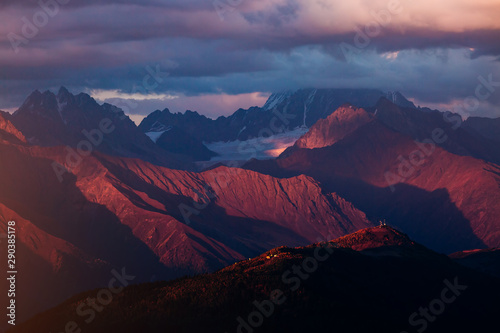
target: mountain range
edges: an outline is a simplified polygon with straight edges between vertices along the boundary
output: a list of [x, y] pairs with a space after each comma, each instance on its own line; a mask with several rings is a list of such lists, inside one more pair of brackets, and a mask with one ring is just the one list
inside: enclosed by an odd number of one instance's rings
[[[434, 283], [428, 294], [423, 293], [424, 283], [414, 290], [401, 283], [386, 295], [409, 293], [415, 298], [405, 308], [396, 309], [404, 300], [377, 299], [379, 292], [372, 293], [365, 309], [381, 309], [367, 316], [375, 323], [386, 310], [404, 314], [438, 289], [446, 274], [465, 276], [478, 285], [493, 286], [497, 248], [500, 244], [500, 153], [497, 134], [500, 130], [499, 120], [471, 117], [464, 121], [459, 115], [415, 106], [399, 93], [384, 93], [378, 90], [308, 89], [271, 95], [265, 106], [236, 111], [233, 115], [212, 120], [194, 112], [154, 111], [138, 127], [119, 109], [109, 104], [99, 104], [87, 94], [74, 95], [62, 87], [58, 93], [34, 91], [14, 114], [0, 112], [0, 231], [6, 233], [8, 220], [17, 222], [21, 277], [19, 283], [20, 322], [83, 291], [106, 286], [114, 272], [124, 270], [135, 276], [134, 283], [147, 283], [130, 289], [121, 296], [124, 303], [137, 301], [138, 294], [148, 300], [160, 291], [166, 294], [147, 312], [138, 311], [140, 318], [125, 313], [95, 321], [94, 332], [106, 330], [105, 319], [115, 323], [123, 321], [124, 332], [136, 326], [122, 318], [151, 323], [151, 330], [189, 326], [188, 332], [207, 325], [228, 330], [235, 311], [247, 311], [243, 303], [235, 304], [235, 290], [250, 282], [243, 300], [263, 295], [257, 287], [288, 266], [307, 257], [317, 243], [338, 239], [338, 256], [311, 286], [316, 291], [299, 295], [270, 327], [304, 327], [289, 318], [302, 309], [301, 302], [317, 298], [320, 305], [341, 291], [335, 288], [320, 296], [314, 286], [327, 286], [332, 272], [351, 272], [332, 279], [342, 287], [356, 281], [328, 311], [340, 311], [342, 319], [350, 316], [341, 304], [356, 305], [347, 298], [364, 296], [358, 289], [396, 263], [405, 266], [405, 270], [390, 269], [393, 281], [421, 277]], [[247, 161], [240, 169], [219, 164], [202, 171], [195, 162], [213, 159], [216, 154], [207, 148], [206, 143], [224, 141], [251, 142], [264, 134], [303, 133], [276, 158]], [[149, 316], [162, 312], [162, 318], [175, 318], [175, 310], [166, 306], [167, 315], [156, 307], [188, 294], [171, 292], [175, 289], [194, 290], [204, 283], [212, 287], [231, 286], [217, 308], [184, 307], [193, 320], [192, 326], [172, 319], [172, 327]], [[79, 296], [24, 326], [62, 322], [83, 296]], [[207, 322], [211, 310], [232, 309], [220, 322]], [[214, 272], [218, 273], [172, 282], [159, 282], [187, 275]], [[284, 255], [277, 265], [264, 264], [278, 252]], [[209, 295], [212, 301], [216, 289], [207, 289], [192, 300]], [[371, 229], [384, 220], [396, 229], [387, 227]], [[373, 274], [356, 278], [358, 272], [373, 269]], [[385, 249], [378, 254], [364, 251], [372, 247]], [[377, 280], [388, 293], [392, 284]], [[415, 275], [418, 270], [430, 270], [427, 276]], [[463, 310], [457, 310], [449, 318], [459, 318]], [[383, 246], [376, 242], [381, 229]], [[451, 254], [455, 261], [439, 253]]]
[[[294, 246], [314, 241], [317, 235], [339, 236], [373, 224], [358, 209], [335, 193], [324, 191], [314, 179], [304, 176], [287, 179], [279, 179], [249, 171], [222, 167], [201, 173], [169, 169], [142, 160], [108, 155], [96, 151], [73, 165], [67, 163], [68, 155], [67, 146], [45, 147], [30, 145], [8, 120], [1, 118], [2, 132], [0, 175], [0, 202], [1, 230], [6, 233], [8, 220], [16, 220], [23, 232], [18, 240], [22, 255], [26, 257], [24, 270], [38, 276], [37, 283], [32, 283], [30, 278], [20, 282], [19, 300], [28, 307], [23, 312], [28, 315], [54, 304], [75, 293], [103, 283], [112, 268], [118, 269], [126, 265], [128, 269], [141, 273], [138, 282], [159, 279], [169, 279], [183, 275], [211, 271], [279, 245]], [[42, 286], [49, 294], [37, 292]], [[35, 273], [39, 267], [43, 267], [42, 273]], [[60, 173], [62, 166], [66, 172]]]
[[150, 132], [159, 124], [178, 127], [196, 139], [207, 142], [228, 141], [244, 141], [255, 137], [268, 136], [270, 131], [275, 134], [291, 130], [301, 126], [310, 127], [320, 119], [326, 118], [333, 111], [345, 103], [350, 103], [364, 107], [374, 106], [380, 98], [386, 97], [398, 105], [409, 107], [416, 107], [413, 103], [409, 101], [399, 92], [384, 93], [378, 90], [360, 89], [301, 89], [299, 90], [272, 94], [263, 107], [253, 107], [246, 110], [241, 108], [229, 117], [222, 116], [214, 120], [189, 110], [184, 113], [172, 113], [167, 109], [155, 111], [146, 117], [138, 127], [145, 132]]
[[244, 168], [279, 177], [306, 174], [320, 181], [324, 187], [339, 193], [352, 202], [372, 219], [385, 219], [404, 230], [421, 243], [433, 249], [447, 253], [473, 248], [497, 247], [500, 241], [498, 220], [500, 216], [499, 198], [500, 166], [494, 162], [500, 157], [493, 142], [459, 127], [455, 128], [455, 117], [452, 122], [446, 113], [429, 112], [399, 107], [387, 100], [382, 99], [372, 110], [346, 105], [336, 110], [328, 118], [318, 121], [309, 131], [275, 160], [249, 161]]

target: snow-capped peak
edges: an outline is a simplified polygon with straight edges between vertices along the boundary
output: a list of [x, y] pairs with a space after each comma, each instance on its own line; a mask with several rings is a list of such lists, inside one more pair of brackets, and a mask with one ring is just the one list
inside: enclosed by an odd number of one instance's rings
[[403, 107], [407, 107], [416, 108], [416, 106], [410, 101], [403, 96], [400, 92], [396, 91], [390, 91], [386, 93], [386, 98], [393, 103], [399, 106]]
[[273, 93], [268, 99], [263, 107], [264, 110], [271, 110], [277, 106], [282, 102], [291, 96], [294, 92], [292, 91], [288, 91], [284, 92], [278, 93]]

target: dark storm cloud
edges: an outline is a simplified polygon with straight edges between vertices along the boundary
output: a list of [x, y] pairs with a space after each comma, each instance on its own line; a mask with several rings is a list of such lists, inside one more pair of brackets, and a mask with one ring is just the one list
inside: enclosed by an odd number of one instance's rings
[[190, 0], [178, 1], [150, 0], [108, 0], [104, 3], [100, 0], [3, 0], [0, 3], [0, 8], [15, 7], [35, 8], [40, 7], [40, 3], [50, 5], [55, 2], [66, 7], [72, 8], [75, 7], [86, 7], [96, 5], [126, 5], [149, 6], [159, 6], [168, 8], [185, 9], [190, 9], [204, 7], [208, 8], [212, 6], [209, 1]]
[[[216, 0], [221, 7], [216, 7], [212, 0], [170, 1], [72, 1], [60, 6], [58, 13], [48, 19], [35, 35], [19, 45], [17, 54], [12, 47], [12, 34], [23, 37], [23, 26], [42, 10], [38, 1], [7, 1], [1, 3], [0, 20], [6, 23], [0, 30], [0, 107], [15, 107], [30, 90], [66, 85], [78, 89], [118, 90], [127, 93], [147, 74], [146, 67], [159, 65], [169, 74], [155, 92], [179, 93], [188, 96], [220, 93], [237, 94], [309, 87], [369, 87], [400, 90], [422, 101], [445, 102], [465, 97], [474, 87], [478, 75], [498, 74], [498, 57], [500, 53], [500, 25], [492, 13], [500, 8], [497, 3], [479, 3], [463, 0], [446, 0], [438, 4], [423, 0], [417, 4], [402, 0], [397, 14], [386, 15], [389, 1], [380, 0], [343, 2], [330, 0], [315, 1], [297, 0]], [[345, 54], [345, 45], [351, 46], [351, 54]]]

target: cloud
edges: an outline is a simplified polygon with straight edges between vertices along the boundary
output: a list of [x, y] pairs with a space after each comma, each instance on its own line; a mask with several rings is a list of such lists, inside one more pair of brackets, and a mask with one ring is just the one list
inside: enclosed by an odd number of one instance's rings
[[[82, 7], [61, 7], [61, 11], [41, 30], [38, 41], [60, 41], [64, 38], [92, 44], [158, 39], [162, 40], [182, 38], [201, 39], [205, 41], [230, 40], [234, 46], [251, 48], [282, 49], [314, 44], [352, 40], [357, 29], [369, 30], [378, 25], [381, 31], [372, 39], [384, 41], [389, 37], [406, 41], [406, 47], [423, 47], [426, 39], [433, 48], [436, 42], [446, 42], [460, 46], [471, 43], [490, 45], [497, 40], [500, 23], [495, 14], [500, 12], [500, 1], [447, 0], [436, 3], [429, 0], [416, 1], [404, 0], [354, 0], [349, 2], [333, 0], [311, 1], [307, 0], [242, 0], [240, 5], [225, 11], [222, 21], [210, 1], [170, 1], [168, 5], [155, 1], [115, 1], [103, 3], [91, 2], [80, 3]], [[6, 37], [9, 32], [20, 32], [23, 24], [22, 17], [30, 18], [42, 9], [36, 6], [22, 7], [18, 5], [3, 10], [0, 16], [5, 24], [1, 29], [4, 44], [8, 41]], [[76, 3], [70, 1], [68, 5]]]
[[[34, 36], [18, 46], [20, 52], [14, 53], [11, 41], [13, 34], [21, 36], [26, 21], [33, 23], [33, 16], [44, 12], [37, 1], [6, 1], [1, 4], [0, 20], [5, 23], [0, 28], [0, 107], [11, 108], [19, 105], [30, 90], [54, 88], [63, 85], [79, 90], [113, 91], [122, 97], [129, 97], [147, 74], [146, 67], [159, 65], [169, 74], [148, 96], [183, 96], [208, 100], [206, 96], [241, 96], [255, 93], [307, 87], [369, 87], [402, 91], [421, 102], [445, 103], [465, 97], [477, 82], [477, 76], [491, 73], [497, 77], [500, 52], [500, 22], [497, 18], [500, 8], [500, 0], [470, 0], [417, 1], [403, 0], [355, 0], [351, 1], [325, 0], [262, 0], [220, 1], [224, 6], [216, 9], [212, 0], [166, 1], [152, 0], [70, 1], [53, 16], [47, 15], [47, 21]], [[349, 45], [354, 53], [345, 54], [345, 45]], [[203, 112], [201, 104], [193, 104]], [[215, 106], [206, 112], [215, 112]]]
[[116, 99], [129, 100], [139, 101], [150, 100], [162, 101], [163, 102], [168, 100], [172, 100], [177, 98], [180, 96], [168, 94], [160, 94], [156, 93], [148, 94], [141, 94], [136, 92], [134, 93], [124, 93], [118, 90], [114, 89], [112, 90], [92, 90], [89, 94], [95, 99], [104, 101]]
[[205, 94], [194, 96], [188, 96], [180, 94], [172, 98], [153, 98], [156, 96], [147, 96], [147, 98], [138, 98], [140, 99], [117, 97], [107, 98], [104, 92], [90, 95], [103, 104], [104, 102], [116, 105], [127, 111], [128, 114], [137, 116], [136, 119], [140, 119], [155, 110], [162, 110], [166, 108], [175, 113], [179, 112], [183, 112], [187, 110], [200, 111], [208, 117], [215, 119], [220, 116], [228, 116], [241, 107], [245, 109], [255, 106], [263, 106], [270, 94], [266, 93], [260, 93], [256, 92], [250, 93], [232, 95], [223, 93], [213, 94]]

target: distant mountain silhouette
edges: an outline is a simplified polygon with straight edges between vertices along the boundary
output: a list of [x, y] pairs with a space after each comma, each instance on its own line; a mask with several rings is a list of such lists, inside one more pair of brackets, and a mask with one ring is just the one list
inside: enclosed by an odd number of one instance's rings
[[349, 106], [342, 106], [324, 120], [319, 121], [299, 140], [276, 160], [262, 161], [254, 160], [247, 163], [244, 167], [258, 172], [280, 177], [306, 174], [318, 180], [327, 188], [340, 194], [352, 202], [374, 220], [385, 219], [398, 226], [418, 241], [432, 249], [448, 253], [468, 249], [500, 246], [500, 166], [475, 157], [487, 155], [496, 160], [494, 145], [487, 145], [483, 138], [475, 136], [464, 130], [455, 130], [443, 120], [443, 114], [438, 112], [432, 113], [398, 107], [383, 98], [372, 111]]
[[370, 89], [302, 89], [300, 90], [272, 94], [263, 107], [253, 107], [246, 110], [240, 109], [230, 116], [226, 117], [220, 116], [215, 121], [192, 111], [187, 111], [183, 113], [172, 113], [167, 109], [162, 111], [158, 110], [152, 113], [143, 120], [139, 127], [144, 132], [149, 132], [158, 122], [168, 126], [175, 126], [181, 129], [191, 136], [201, 141], [208, 142], [244, 140], [262, 136], [269, 136], [269, 130], [275, 134], [302, 126], [310, 127], [319, 120], [325, 118], [343, 104], [348, 103], [362, 107], [373, 107], [381, 97], [388, 97], [397, 104], [407, 107], [416, 107], [398, 92], [384, 93], [378, 90]]
[[71, 94], [66, 88], [61, 87], [57, 95], [49, 91], [42, 93], [38, 91], [33, 92], [16, 112], [10, 117], [10, 121], [20, 130], [31, 144], [43, 146], [68, 146], [85, 150], [94, 150], [117, 156], [140, 158], [161, 165], [177, 168], [192, 168], [189, 164], [190, 158], [177, 154], [172, 154], [158, 147], [143, 133], [137, 127], [119, 108], [109, 104], [100, 105], [88, 95], [83, 93], [76, 95]]

